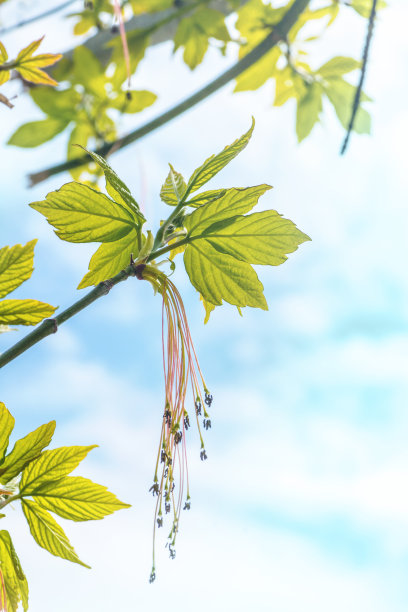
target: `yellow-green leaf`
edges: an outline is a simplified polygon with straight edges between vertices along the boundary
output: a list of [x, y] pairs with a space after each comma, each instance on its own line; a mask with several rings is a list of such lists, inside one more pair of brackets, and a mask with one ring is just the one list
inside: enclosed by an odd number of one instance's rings
[[63, 56], [60, 54], [45, 54], [33, 56], [34, 53], [42, 42], [43, 38], [42, 38], [31, 43], [26, 47], [20, 51], [15, 61], [14, 67], [24, 79], [30, 82], [38, 84], [57, 85], [56, 81], [40, 68], [52, 65], [58, 61]]
[[203, 297], [207, 301], [215, 305], [221, 305], [223, 300], [233, 305], [257, 307], [264, 310], [268, 309], [263, 292], [263, 287], [252, 267], [248, 264], [223, 253], [214, 248], [209, 241], [202, 239], [194, 242], [186, 248], [184, 255], [184, 262], [186, 270], [192, 284]]
[[323, 78], [337, 76], [341, 76], [354, 70], [355, 70], [361, 66], [361, 62], [355, 59], [350, 57], [345, 57], [339, 56], [333, 58], [319, 68], [316, 72], [318, 74]]
[[88, 568], [90, 567], [80, 560], [62, 528], [58, 524], [52, 516], [36, 502], [25, 499], [22, 499], [22, 507], [32, 535], [38, 545], [42, 547], [54, 555], [79, 564]]
[[[344, 128], [347, 129], [351, 117], [356, 88], [340, 77], [326, 78], [325, 88], [325, 92], [335, 110], [336, 114]], [[358, 133], [370, 133], [371, 125], [371, 119], [369, 114], [361, 105], [357, 112], [353, 128]], [[370, 99], [364, 94], [362, 94], [360, 103]]]
[[188, 193], [194, 192], [207, 182], [239, 154], [247, 145], [251, 137], [255, 124], [254, 119], [252, 119], [252, 124], [249, 130], [232, 144], [227, 146], [218, 154], [210, 156], [200, 167], [195, 170], [189, 180], [187, 187]]
[[[212, 225], [203, 232], [202, 236], [212, 244], [216, 249], [248, 263], [262, 265], [280, 265], [287, 259], [286, 255], [295, 251], [300, 244], [311, 239], [301, 232], [292, 221], [283, 218], [280, 214], [273, 210], [264, 211], [245, 216], [239, 216], [232, 219], [228, 219]], [[202, 240], [198, 236], [196, 240]]]
[[97, 284], [110, 278], [130, 264], [130, 254], [136, 259], [139, 251], [136, 231], [132, 230], [128, 235], [117, 241], [109, 243], [102, 243], [89, 262], [89, 270], [77, 287], [80, 289]]
[[201, 294], [200, 295], [200, 299], [204, 307], [205, 311], [204, 325], [205, 324], [207, 324], [209, 320], [211, 312], [215, 309], [215, 305], [205, 300]]
[[186, 190], [187, 186], [184, 179], [182, 175], [175, 170], [171, 164], [169, 164], [170, 170], [165, 182], [161, 187], [160, 196], [162, 200], [169, 205], [175, 206], [179, 203], [183, 196]]
[[37, 241], [33, 240], [24, 245], [14, 245], [12, 248], [7, 246], [0, 249], [0, 298], [2, 298], [10, 293], [19, 286], [26, 280], [30, 278], [33, 271], [33, 267], [34, 247]]
[[55, 227], [57, 236], [64, 240], [77, 243], [88, 242], [109, 242], [117, 240], [128, 234], [136, 225], [135, 218], [127, 208], [119, 203], [112, 200], [105, 195], [83, 184], [72, 182], [64, 185], [58, 190], [49, 193], [44, 201], [34, 202], [29, 205], [44, 215], [50, 224]]
[[215, 190], [211, 190], [202, 192], [186, 202], [187, 205], [196, 208], [215, 200], [225, 195], [227, 191], [226, 189], [219, 189]]
[[16, 476], [31, 462], [38, 457], [44, 448], [50, 444], [55, 428], [55, 421], [51, 421], [43, 425], [16, 442], [11, 452], [6, 456], [4, 460], [0, 465], [0, 481], [5, 484]]
[[25, 495], [32, 494], [41, 485], [46, 482], [63, 478], [75, 469], [91, 450], [98, 445], [92, 445], [90, 446], [81, 446], [61, 447], [56, 449], [44, 451], [36, 461], [32, 461], [24, 470], [22, 476], [20, 484], [20, 493]]
[[4, 403], [0, 402], [0, 465], [3, 460], [8, 446], [9, 441], [9, 437], [14, 427], [15, 421], [13, 417], [7, 409]]
[[95, 483], [88, 479], [81, 477], [67, 477], [55, 482], [51, 482], [45, 483], [41, 486], [32, 494], [36, 502], [46, 509], [57, 514], [65, 519], [76, 521], [98, 520], [120, 509], [130, 507], [130, 505], [122, 502], [112, 493], [108, 491], [106, 487]]
[[104, 173], [106, 181], [106, 188], [108, 193], [114, 201], [123, 206], [131, 213], [132, 217], [139, 227], [145, 220], [145, 219], [141, 212], [138, 204], [132, 195], [126, 184], [121, 180], [113, 169], [109, 165], [103, 157], [86, 149], [85, 150], [91, 157], [102, 169]]
[[43, 120], [31, 122], [24, 124], [17, 129], [9, 139], [7, 144], [21, 147], [30, 148], [40, 145], [50, 140], [65, 129], [69, 122], [69, 120], [50, 117]]
[[6, 62], [8, 58], [8, 54], [3, 44], [0, 40], [0, 63], [2, 63]]
[[1, 608], [10, 612], [17, 612], [20, 603], [22, 604], [24, 611], [28, 611], [28, 584], [10, 536], [9, 532], [5, 530], [0, 530], [0, 570], [5, 586], [6, 602], [3, 601], [3, 591], [0, 584], [0, 598]]
[[30, 89], [30, 96], [38, 107], [45, 113], [50, 116], [60, 120], [72, 120], [77, 119], [78, 115], [77, 107], [81, 100], [81, 95], [72, 87], [63, 91], [60, 91], [44, 87], [38, 87]]
[[0, 301], [0, 324], [23, 325], [35, 325], [40, 322], [45, 318], [49, 317], [55, 312], [56, 308], [46, 303], [35, 300], [27, 299], [18, 300], [16, 299], [8, 299]]

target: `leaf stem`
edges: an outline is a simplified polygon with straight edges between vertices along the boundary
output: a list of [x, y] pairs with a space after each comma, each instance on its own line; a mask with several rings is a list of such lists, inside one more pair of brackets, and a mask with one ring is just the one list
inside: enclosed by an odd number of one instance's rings
[[[105, 157], [109, 152], [115, 152], [125, 147], [157, 129], [202, 101], [245, 71], [259, 60], [277, 44], [281, 41], [285, 41], [289, 32], [301, 14], [308, 6], [311, 0], [295, 0], [280, 22], [274, 26], [272, 31], [268, 34], [264, 40], [230, 68], [203, 88], [151, 121], [124, 136], [113, 143], [105, 144], [95, 152]], [[30, 186], [34, 186], [52, 176], [88, 163], [87, 156], [72, 159], [44, 170], [29, 175]]]

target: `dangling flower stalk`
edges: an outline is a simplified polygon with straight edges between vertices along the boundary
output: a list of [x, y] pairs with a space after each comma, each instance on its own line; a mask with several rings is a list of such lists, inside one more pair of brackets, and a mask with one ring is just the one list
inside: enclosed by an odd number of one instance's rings
[[[157, 498], [155, 509], [153, 532], [153, 561], [150, 581], [155, 580], [155, 541], [156, 529], [163, 526], [163, 514], [172, 513], [172, 524], [168, 539], [168, 545], [171, 559], [175, 557], [174, 548], [178, 531], [180, 515], [184, 499], [184, 509], [190, 509], [191, 502], [188, 473], [186, 442], [186, 432], [190, 426], [190, 418], [185, 406], [188, 388], [191, 388], [195, 417], [201, 442], [200, 459], [207, 459], [199, 418], [203, 409], [203, 425], [206, 430], [212, 425], [206, 407], [210, 407], [213, 399], [205, 383], [193, 344], [182, 299], [176, 287], [168, 277], [152, 266], [145, 266], [142, 273], [143, 279], [148, 280], [162, 297], [162, 329], [163, 365], [165, 384], [165, 399], [159, 446], [151, 491]], [[176, 472], [178, 476], [178, 488], [175, 494], [176, 484]]]

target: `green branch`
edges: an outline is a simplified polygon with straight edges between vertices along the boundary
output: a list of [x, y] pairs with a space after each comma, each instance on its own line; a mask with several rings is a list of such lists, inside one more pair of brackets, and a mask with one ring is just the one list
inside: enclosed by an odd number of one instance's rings
[[[253, 65], [281, 41], [285, 40], [290, 30], [296, 22], [301, 14], [308, 6], [311, 0], [296, 0], [281, 20], [266, 37], [262, 42], [253, 49], [233, 66], [213, 81], [194, 94], [164, 113], [143, 126], [124, 136], [113, 143], [106, 144], [96, 150], [98, 154], [105, 157], [125, 147], [167, 123], [191, 108], [231, 81]], [[88, 157], [84, 156], [79, 158], [75, 158], [47, 169], [29, 175], [30, 185], [33, 186], [56, 174], [76, 168], [88, 163]]]

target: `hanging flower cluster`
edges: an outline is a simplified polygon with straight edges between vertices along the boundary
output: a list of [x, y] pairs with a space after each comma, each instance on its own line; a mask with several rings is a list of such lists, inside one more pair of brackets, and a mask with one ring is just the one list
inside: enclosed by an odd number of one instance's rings
[[189, 484], [186, 445], [186, 433], [190, 426], [190, 416], [185, 406], [187, 392], [191, 389], [193, 414], [191, 418], [196, 420], [201, 444], [200, 455], [201, 460], [207, 459], [200, 423], [201, 416], [203, 429], [211, 429], [211, 421], [207, 409], [211, 406], [213, 399], [205, 383], [198, 361], [192, 340], [182, 299], [178, 290], [169, 278], [152, 266], [144, 266], [141, 276], [152, 284], [155, 290], [162, 295], [162, 328], [163, 362], [165, 385], [165, 398], [159, 445], [153, 481], [150, 491], [157, 497], [155, 509], [153, 536], [153, 561], [150, 582], [155, 580], [155, 541], [156, 529], [163, 526], [164, 515], [171, 514], [172, 524], [168, 539], [170, 557], [175, 558], [175, 542], [178, 531], [181, 510], [189, 510], [191, 502]]

